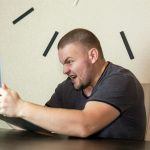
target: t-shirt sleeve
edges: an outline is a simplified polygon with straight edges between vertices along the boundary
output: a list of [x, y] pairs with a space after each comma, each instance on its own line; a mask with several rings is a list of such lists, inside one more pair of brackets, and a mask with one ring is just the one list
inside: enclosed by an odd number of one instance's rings
[[61, 108], [62, 106], [62, 99], [61, 101], [62, 97], [62, 93], [63, 93], [61, 90], [61, 85], [58, 85], [56, 89], [55, 90], [55, 91], [51, 97], [50, 100], [45, 103], [45, 106], [56, 108]]
[[[128, 107], [130, 107], [132, 102], [131, 99], [130, 93], [127, 93], [131, 91], [129, 90], [130, 86], [130, 81], [128, 77], [121, 76], [117, 75], [113, 75], [113, 76], [107, 78], [103, 81], [99, 83], [91, 96], [92, 97], [89, 97], [88, 101], [97, 101], [104, 102], [113, 106], [119, 110], [121, 112], [125, 111]], [[130, 100], [129, 98], [130, 96]]]

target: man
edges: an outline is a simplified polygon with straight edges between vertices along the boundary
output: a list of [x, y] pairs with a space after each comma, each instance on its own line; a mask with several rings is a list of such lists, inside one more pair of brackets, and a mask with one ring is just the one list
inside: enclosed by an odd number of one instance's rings
[[31, 103], [23, 100], [18, 94], [18, 93], [10, 89], [5, 84], [0, 90], [0, 114], [12, 117], [19, 117], [31, 122], [50, 131], [61, 134], [84, 138], [109, 138], [132, 139], [142, 140], [144, 139], [146, 119], [145, 114], [143, 90], [140, 84], [134, 75], [130, 71], [105, 60], [103, 54], [99, 41], [95, 35], [86, 29], [75, 29], [64, 35], [58, 44], [58, 53], [59, 59], [63, 66], [63, 73], [69, 77], [65, 81], [59, 84], [51, 98], [46, 104], [47, 107]]

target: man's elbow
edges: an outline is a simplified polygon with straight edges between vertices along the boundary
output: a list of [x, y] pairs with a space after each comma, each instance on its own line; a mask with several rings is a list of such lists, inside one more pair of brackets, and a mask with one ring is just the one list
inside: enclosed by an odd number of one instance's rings
[[91, 129], [93, 128], [85, 125], [81, 125], [79, 130], [78, 131], [77, 136], [81, 138], [86, 138], [95, 133], [93, 129]]

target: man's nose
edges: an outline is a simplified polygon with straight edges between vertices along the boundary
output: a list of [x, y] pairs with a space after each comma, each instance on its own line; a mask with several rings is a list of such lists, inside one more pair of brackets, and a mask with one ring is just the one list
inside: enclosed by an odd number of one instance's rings
[[68, 74], [70, 71], [70, 69], [68, 65], [64, 65], [63, 68], [63, 72], [64, 74]]

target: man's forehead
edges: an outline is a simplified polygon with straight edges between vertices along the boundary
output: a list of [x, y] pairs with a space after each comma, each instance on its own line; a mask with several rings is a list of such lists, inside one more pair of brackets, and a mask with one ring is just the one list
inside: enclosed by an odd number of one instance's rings
[[61, 49], [59, 49], [58, 53], [60, 62], [63, 64], [66, 60], [71, 59], [76, 59], [82, 56], [82, 58], [85, 54], [81, 48], [82, 47], [79, 47], [75, 45], [69, 45], [71, 46], [67, 46]]
[[59, 51], [58, 52], [59, 59], [62, 64], [64, 64], [67, 60], [72, 59], [76, 56], [75, 55], [74, 53], [70, 53], [72, 52], [70, 51], [61, 50]]

